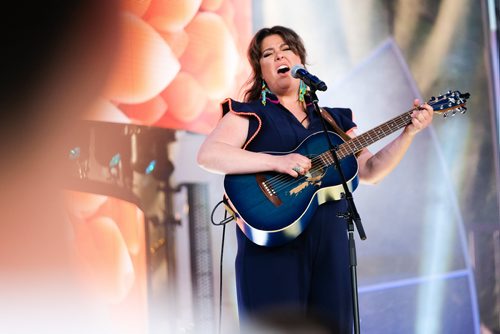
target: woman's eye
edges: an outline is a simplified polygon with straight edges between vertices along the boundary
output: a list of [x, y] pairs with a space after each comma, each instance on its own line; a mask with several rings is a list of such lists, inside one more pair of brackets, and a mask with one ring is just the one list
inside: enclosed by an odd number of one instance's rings
[[267, 53], [263, 53], [262, 57], [264, 58], [269, 56], [273, 53], [269, 52], [265, 52]]

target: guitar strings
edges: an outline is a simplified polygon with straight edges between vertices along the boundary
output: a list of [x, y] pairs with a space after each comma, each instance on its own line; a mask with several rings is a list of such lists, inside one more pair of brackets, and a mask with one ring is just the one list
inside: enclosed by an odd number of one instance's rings
[[[295, 184], [304, 182], [309, 177], [306, 175], [300, 175], [299, 177], [295, 178], [287, 174], [279, 174], [272, 177], [265, 181], [264, 182], [267, 186], [276, 192], [278, 192], [284, 189], [295, 185]], [[334, 163], [333, 156], [328, 156], [329, 150], [323, 153], [316, 156], [311, 159], [312, 167], [309, 172], [315, 173], [328, 166]], [[345, 143], [340, 146], [337, 153], [339, 156], [339, 161], [349, 154], [343, 147]]]
[[[351, 152], [355, 152], [358, 148], [355, 141], [365, 141], [365, 143], [369, 143], [366, 139], [366, 137], [373, 138], [374, 136], [376, 140], [383, 138], [387, 135], [383, 128], [385, 125], [391, 134], [393, 129], [394, 124], [398, 127], [407, 124], [407, 119], [403, 116], [409, 116], [404, 114], [399, 116], [394, 120], [392, 120], [381, 125], [381, 126], [371, 130], [364, 134], [354, 138], [353, 141], [345, 142], [339, 146], [338, 155], [339, 153], [339, 160], [348, 155], [343, 148], [345, 146], [350, 146], [354, 143], [354, 148]], [[292, 186], [296, 183], [301, 183], [307, 180], [307, 175], [302, 175], [296, 178], [294, 178], [287, 174], [280, 174], [267, 179], [264, 183], [275, 192], [278, 192], [284, 189]], [[322, 156], [329, 152], [327, 151], [318, 155], [311, 159], [313, 167], [309, 170], [314, 173], [320, 170], [324, 167], [327, 167], [333, 163], [333, 158], [325, 155], [325, 159], [328, 164], [324, 163], [316, 168], [315, 163], [322, 160]], [[388, 125], [392, 121], [391, 126]]]
[[[295, 178], [287, 174], [280, 174], [270, 178], [264, 182], [267, 186], [276, 192], [278, 192], [288, 187], [295, 186], [296, 183], [301, 183], [308, 179], [308, 175], [300, 175], [299, 177]], [[316, 156], [311, 159], [312, 168], [309, 171], [309, 173], [314, 173], [319, 171], [325, 167], [331, 166], [334, 162], [332, 155], [328, 155], [329, 151], [323, 153]], [[344, 146], [349, 147], [351, 143], [347, 142], [339, 146], [337, 153], [340, 160], [348, 155], [349, 151], [344, 149]]]
[[[268, 187], [277, 192], [278, 192], [288, 187], [292, 186], [296, 183], [301, 183], [308, 179], [306, 175], [300, 175], [299, 177], [295, 178], [287, 174], [280, 174], [273, 177], [263, 182], [268, 186]], [[312, 167], [309, 171], [313, 173], [320, 171], [322, 168], [327, 166], [327, 164], [323, 163], [320, 155], [319, 155], [311, 159]]]

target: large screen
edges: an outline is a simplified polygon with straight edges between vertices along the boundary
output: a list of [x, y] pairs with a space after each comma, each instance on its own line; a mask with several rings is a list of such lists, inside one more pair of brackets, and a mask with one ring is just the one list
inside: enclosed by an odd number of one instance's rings
[[123, 123], [129, 123], [187, 130], [199, 133], [208, 133], [215, 125], [221, 115], [219, 104], [222, 99], [238, 95], [241, 87], [247, 79], [249, 73], [246, 58], [246, 50], [251, 32], [250, 10], [251, 4], [249, 0], [239, 1], [224, 0], [214, 1], [188, 0], [189, 1], [168, 0], [134, 1], [124, 1], [120, 16], [121, 36], [117, 57], [114, 62], [112, 72], [102, 98], [86, 116], [87, 119]]

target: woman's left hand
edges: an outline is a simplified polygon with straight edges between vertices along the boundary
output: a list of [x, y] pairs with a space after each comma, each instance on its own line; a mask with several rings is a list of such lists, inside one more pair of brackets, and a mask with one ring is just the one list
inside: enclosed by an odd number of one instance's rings
[[408, 125], [405, 129], [405, 133], [409, 134], [409, 135], [413, 136], [431, 124], [433, 117], [433, 108], [429, 105], [427, 103], [420, 105], [420, 101], [416, 98], [414, 101], [414, 107], [415, 109], [412, 114], [412, 123]]

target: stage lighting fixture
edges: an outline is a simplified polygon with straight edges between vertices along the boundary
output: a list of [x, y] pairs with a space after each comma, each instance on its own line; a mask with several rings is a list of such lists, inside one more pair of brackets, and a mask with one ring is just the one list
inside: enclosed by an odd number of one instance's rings
[[109, 167], [112, 168], [118, 167], [121, 161], [121, 157], [120, 153], [115, 153], [111, 158], [109, 163]]
[[138, 173], [143, 174], [150, 174], [154, 169], [156, 165], [155, 158], [155, 154], [154, 149], [156, 144], [151, 135], [150, 132], [145, 129], [142, 129], [131, 135], [131, 161], [132, 169]]
[[62, 148], [61, 157], [64, 157], [64, 170], [68, 177], [80, 179], [85, 179], [88, 177], [89, 167], [89, 154], [90, 132], [88, 128], [79, 127], [74, 129], [72, 138], [68, 139]]
[[122, 165], [121, 164], [121, 157], [120, 153], [115, 153], [111, 158], [108, 165], [109, 172], [112, 179], [116, 182], [120, 179], [121, 169]]
[[156, 160], [152, 160], [148, 165], [145, 170], [145, 174], [148, 175], [149, 175], [155, 170], [156, 164], [157, 163]]
[[93, 142], [95, 161], [102, 167], [107, 168], [107, 176], [109, 180], [116, 184], [121, 183], [125, 183], [130, 186], [132, 182], [132, 174], [130, 166], [130, 159], [131, 153], [129, 128], [121, 124], [107, 123], [94, 123], [92, 127], [94, 132], [94, 142]]
[[144, 128], [131, 135], [131, 162], [133, 170], [142, 175], [150, 175], [159, 181], [166, 181], [171, 174], [173, 169], [173, 165], [168, 159], [167, 152], [168, 144], [173, 140], [173, 136], [164, 129], [150, 129]]
[[123, 126], [115, 126], [111, 124], [104, 124], [96, 126], [94, 129], [95, 133], [95, 157], [98, 163], [103, 166], [116, 167], [130, 155], [130, 150], [129, 139], [125, 132]]

